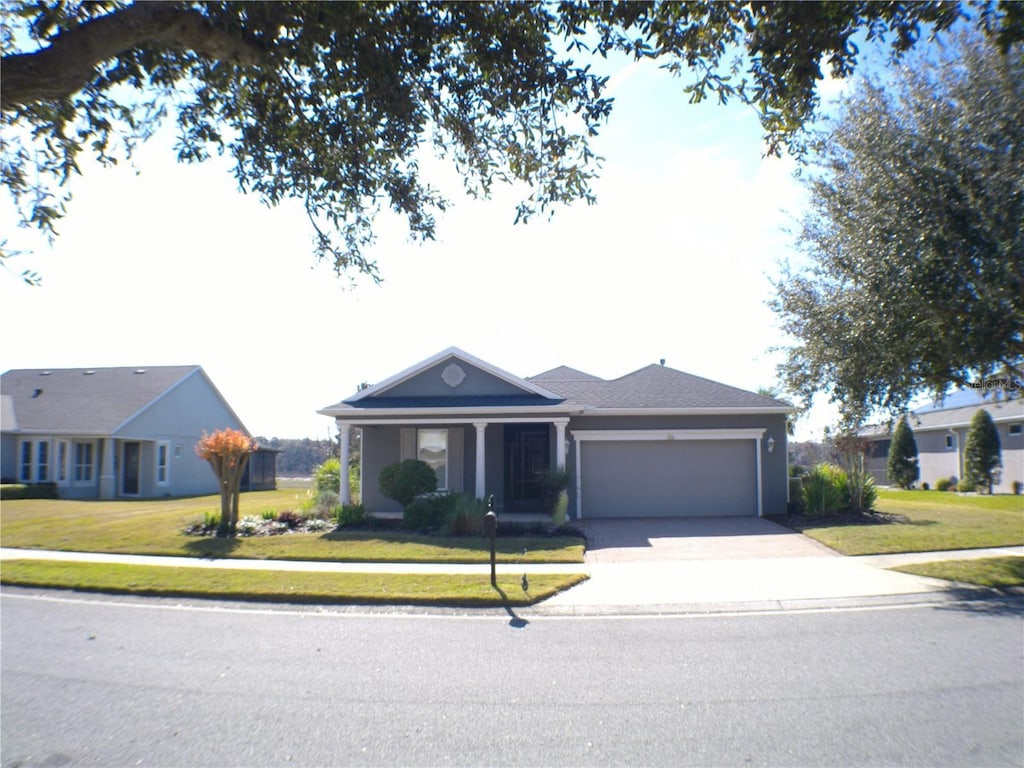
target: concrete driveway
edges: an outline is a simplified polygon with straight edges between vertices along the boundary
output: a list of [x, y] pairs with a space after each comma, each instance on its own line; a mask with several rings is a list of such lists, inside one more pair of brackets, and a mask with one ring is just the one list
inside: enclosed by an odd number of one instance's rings
[[802, 606], [820, 601], [857, 601], [865, 597], [916, 595], [947, 590], [949, 583], [886, 570], [839, 554], [818, 543], [773, 522], [758, 518], [686, 518], [674, 519], [588, 520], [575, 522], [588, 536], [587, 562], [591, 579], [544, 602], [541, 610], [575, 613], [668, 612], [746, 607], [771, 608]]
[[577, 524], [587, 535], [586, 562], [591, 563], [668, 562], [700, 560], [748, 560], [815, 557], [839, 557], [837, 553], [811, 539], [766, 519], [749, 517], [703, 518], [654, 518], [607, 520], [583, 520]]

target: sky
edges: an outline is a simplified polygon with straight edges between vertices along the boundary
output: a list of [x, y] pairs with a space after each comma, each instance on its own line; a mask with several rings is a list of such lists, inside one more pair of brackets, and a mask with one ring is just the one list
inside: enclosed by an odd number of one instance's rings
[[[791, 234], [805, 201], [792, 158], [766, 158], [756, 113], [744, 105], [688, 104], [680, 81], [652, 64], [621, 63], [610, 84], [616, 108], [592, 148], [605, 159], [594, 207], [581, 203], [558, 209], [553, 217], [513, 226], [520, 190], [498, 189], [490, 201], [473, 201], [460, 194], [457, 176], [440, 162], [423, 165], [455, 204], [439, 217], [435, 242], [410, 243], [403, 221], [386, 215], [378, 220], [376, 244], [368, 251], [384, 282], [337, 280], [329, 265], [314, 262], [311, 226], [297, 202], [270, 209], [238, 191], [226, 159], [185, 166], [174, 161], [172, 125], [138, 150], [132, 165], [106, 169], [83, 161], [83, 176], [72, 180], [73, 199], [53, 245], [13, 228], [9, 201], [0, 201], [0, 222], [11, 247], [28, 244], [34, 251], [13, 261], [13, 270], [32, 269], [42, 274], [42, 287], [28, 287], [12, 275], [0, 274], [0, 297], [8, 323], [0, 351], [0, 369], [200, 364], [254, 436], [327, 438], [336, 434], [332, 420], [316, 411], [349, 396], [364, 380], [372, 385], [453, 345], [523, 378], [563, 364], [609, 379], [662, 360], [674, 368], [748, 390], [774, 385], [785, 339], [767, 303], [782, 260], [797, 257]], [[796, 439], [818, 439], [836, 414], [822, 402], [798, 423]]]

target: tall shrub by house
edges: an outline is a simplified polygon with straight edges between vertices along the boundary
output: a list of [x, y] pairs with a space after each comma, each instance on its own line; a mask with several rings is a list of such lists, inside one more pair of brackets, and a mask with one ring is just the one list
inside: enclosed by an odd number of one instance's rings
[[995, 424], [986, 410], [980, 408], [973, 417], [965, 440], [964, 457], [964, 479], [969, 487], [984, 488], [991, 494], [995, 479], [994, 475], [1001, 464], [1001, 444]]
[[379, 483], [380, 491], [386, 496], [398, 502], [405, 510], [416, 497], [422, 494], [434, 492], [437, 488], [437, 476], [433, 469], [423, 461], [412, 459], [403, 461], [385, 466], [381, 471], [379, 477]]
[[887, 464], [887, 477], [890, 482], [902, 489], [909, 489], [920, 477], [916, 439], [904, 415], [897, 424], [893, 433], [889, 449]]
[[803, 497], [804, 513], [810, 517], [819, 517], [837, 513], [848, 504], [847, 476], [844, 470], [833, 464], [817, 464], [803, 479]]

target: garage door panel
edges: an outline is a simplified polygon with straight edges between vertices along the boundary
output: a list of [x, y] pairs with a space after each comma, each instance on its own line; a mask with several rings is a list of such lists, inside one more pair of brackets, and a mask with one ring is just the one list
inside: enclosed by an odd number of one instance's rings
[[582, 509], [584, 517], [605, 517], [734, 516], [756, 514], [756, 470], [753, 440], [709, 440], [667, 441], [590, 441], [582, 444]]

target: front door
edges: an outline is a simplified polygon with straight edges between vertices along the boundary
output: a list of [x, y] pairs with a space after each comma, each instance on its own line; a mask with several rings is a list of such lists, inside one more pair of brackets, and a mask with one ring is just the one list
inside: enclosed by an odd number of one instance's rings
[[543, 479], [550, 466], [550, 446], [548, 426], [543, 424], [506, 424], [504, 437], [505, 447], [505, 512], [543, 513]]
[[125, 442], [123, 446], [123, 457], [122, 466], [123, 470], [122, 493], [129, 496], [138, 495], [140, 488], [140, 457], [141, 447], [139, 442]]

